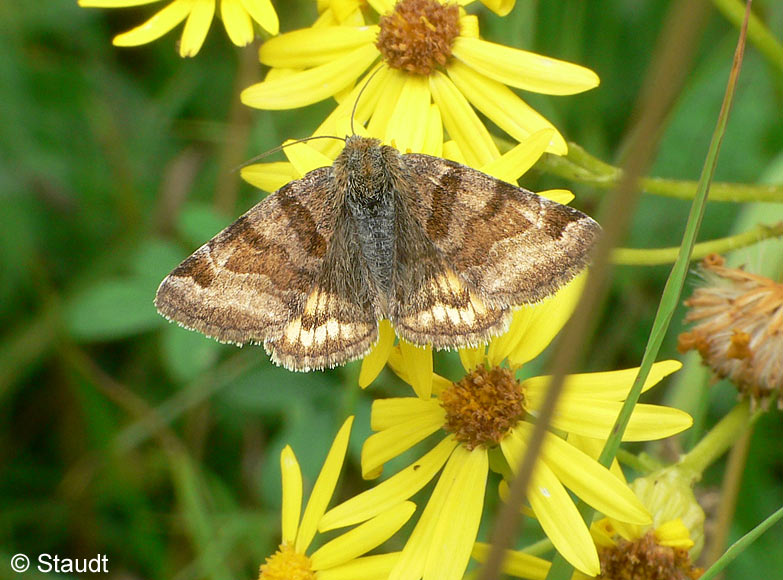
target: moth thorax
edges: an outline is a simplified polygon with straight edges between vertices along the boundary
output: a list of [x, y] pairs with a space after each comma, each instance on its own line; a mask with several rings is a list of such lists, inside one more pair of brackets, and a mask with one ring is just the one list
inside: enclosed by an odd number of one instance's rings
[[380, 296], [381, 301], [391, 293], [393, 269], [395, 261], [395, 199], [394, 192], [389, 180], [382, 179], [377, 181], [354, 183], [346, 198], [346, 206], [353, 222], [358, 241], [359, 248]]

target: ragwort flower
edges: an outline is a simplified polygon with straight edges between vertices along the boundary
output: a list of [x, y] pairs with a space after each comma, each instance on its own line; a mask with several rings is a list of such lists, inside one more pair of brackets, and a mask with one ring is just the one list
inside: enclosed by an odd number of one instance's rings
[[[608, 518], [603, 518], [591, 525], [590, 532], [599, 554], [601, 573], [594, 577], [604, 580], [694, 580], [704, 572], [693, 566], [688, 550], [693, 544], [686, 527], [680, 519], [669, 520], [658, 525], [636, 526], [615, 522]], [[550, 561], [524, 552], [508, 550], [502, 568], [504, 574], [529, 580], [545, 580], [551, 567]], [[491, 549], [488, 544], [476, 542], [471, 556], [479, 562], [485, 562]], [[586, 580], [591, 577], [577, 570], [572, 576], [572, 580]]]
[[[316, 25], [282, 35], [265, 43], [259, 53], [261, 62], [274, 67], [265, 80], [244, 90], [241, 97], [244, 104], [261, 109], [285, 109], [305, 106], [335, 95], [340, 103], [337, 108], [317, 130], [315, 134], [334, 134], [336, 121], [349, 116], [361, 89], [367, 87], [358, 103], [355, 118], [361, 123], [367, 122], [370, 135], [394, 144], [401, 150], [421, 151], [429, 127], [432, 103], [438, 106], [442, 126], [459, 145], [469, 165], [479, 167], [499, 157], [497, 146], [475, 111], [474, 106], [518, 142], [542, 128], [554, 128], [552, 124], [526, 104], [508, 87], [554, 95], [574, 94], [595, 87], [599, 81], [594, 72], [580, 66], [479, 39], [477, 17], [465, 14], [456, 4], [444, 4], [436, 0], [401, 0], [392, 6], [389, 2], [370, 2], [382, 15], [378, 24], [364, 24], [360, 11], [361, 24]], [[547, 150], [562, 155], [567, 151], [565, 140], [555, 131]], [[368, 83], [368, 75], [358, 80], [369, 68], [376, 77]]]
[[294, 453], [288, 445], [281, 452], [281, 465], [283, 489], [282, 514], [282, 541], [278, 550], [261, 565], [259, 580], [380, 580], [386, 578], [399, 557], [399, 553], [394, 553], [361, 557], [365, 553], [383, 543], [409, 519], [416, 507], [410, 502], [399, 502], [363, 520], [361, 525], [329, 541], [308, 555], [308, 549], [315, 535], [317, 526], [333, 494], [346, 452], [353, 417], [349, 417], [338, 432], [314, 486], [300, 522], [300, 513], [302, 501], [302, 475]]
[[[361, 457], [364, 477], [378, 476], [384, 464], [434, 433], [442, 433], [438, 442], [413, 464], [366, 492], [329, 511], [320, 523], [323, 530], [361, 520], [413, 495], [442, 470], [430, 499], [389, 578], [461, 578], [469, 559], [479, 526], [490, 464], [507, 474], [525, 452], [535, 418], [550, 379], [538, 377], [519, 382], [512, 370], [499, 364], [505, 359], [515, 369], [540, 353], [556, 334], [572, 310], [584, 279], [580, 277], [547, 301], [517, 311], [509, 332], [491, 342], [489, 348], [459, 350], [466, 375], [456, 383], [433, 373], [430, 351], [402, 343], [391, 352], [390, 364], [395, 372], [413, 387], [419, 396], [378, 400], [373, 403], [371, 424], [376, 433], [366, 440]], [[625, 483], [596, 461], [554, 433], [548, 433], [528, 491], [529, 506], [557, 549], [578, 569], [593, 576], [599, 572], [599, 560], [593, 541], [565, 487], [599, 510], [623, 522], [649, 524], [650, 516]], [[638, 369], [618, 371], [569, 376], [551, 426], [563, 432], [606, 439]], [[637, 405], [625, 435], [625, 440], [650, 440], [668, 436], [689, 427], [691, 418], [679, 410], [649, 405]], [[675, 361], [657, 363], [644, 387], [648, 389], [681, 365]]]
[[[174, 0], [142, 24], [131, 30], [116, 36], [112, 41], [115, 46], [136, 46], [154, 41], [161, 37], [187, 18], [179, 46], [180, 57], [195, 56], [199, 51], [205, 39], [216, 9], [216, 1], [220, 3], [220, 16], [230, 40], [237, 46], [245, 46], [255, 38], [254, 21], [270, 34], [275, 36], [279, 30], [278, 17], [270, 0]], [[116, 8], [135, 6], [154, 3], [161, 0], [79, 0], [79, 6], [86, 7]]]

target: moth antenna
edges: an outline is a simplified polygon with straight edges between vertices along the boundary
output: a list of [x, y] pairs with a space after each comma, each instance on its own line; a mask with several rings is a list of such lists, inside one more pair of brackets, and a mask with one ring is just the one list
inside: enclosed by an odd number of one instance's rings
[[354, 103], [350, 119], [350, 127], [352, 135], [356, 135], [354, 128], [354, 119], [358, 104], [363, 93], [371, 81], [375, 76], [384, 66], [383, 64], [379, 64], [379, 65], [373, 72], [369, 74], [364, 83]]
[[335, 139], [345, 142], [346, 138], [329, 135], [321, 135], [317, 136], [312, 136], [300, 139], [287, 143], [282, 144], [272, 149], [255, 156], [241, 164], [233, 170], [235, 172], [257, 161], [280, 151], [289, 146], [317, 139]]

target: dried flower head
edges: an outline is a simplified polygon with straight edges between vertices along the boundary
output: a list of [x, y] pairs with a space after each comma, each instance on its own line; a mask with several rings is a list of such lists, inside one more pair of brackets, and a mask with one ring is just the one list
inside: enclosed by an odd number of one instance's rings
[[725, 266], [722, 256], [710, 255], [702, 263], [705, 282], [685, 303], [690, 309], [685, 321], [697, 323], [692, 330], [679, 335], [678, 349], [683, 353], [694, 348], [719, 377], [728, 378], [736, 385], [742, 395], [751, 398], [752, 403], [766, 405], [772, 398], [777, 398], [779, 408], [783, 406], [783, 285], [768, 278]]

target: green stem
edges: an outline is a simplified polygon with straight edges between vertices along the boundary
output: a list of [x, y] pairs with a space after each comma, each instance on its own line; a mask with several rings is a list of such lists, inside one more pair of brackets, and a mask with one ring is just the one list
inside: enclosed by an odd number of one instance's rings
[[[570, 142], [568, 157], [545, 155], [538, 163], [538, 167], [555, 175], [574, 181], [606, 189], [614, 188], [622, 177], [622, 170], [604, 162], [588, 153], [580, 145]], [[783, 185], [757, 185], [737, 183], [714, 182], [710, 184], [709, 201], [738, 202], [783, 202]], [[646, 193], [679, 199], [692, 200], [696, 195], [698, 183], [694, 181], [669, 179], [653, 177], [644, 177], [639, 180], [639, 185]]]
[[697, 445], [680, 460], [679, 464], [680, 470], [692, 472], [695, 481], [699, 479], [704, 470], [731, 447], [745, 430], [757, 420], [761, 412], [751, 414], [748, 401], [743, 401], [737, 405], [712, 428], [701, 440]]
[[[699, 260], [713, 253], [721, 254], [757, 243], [763, 240], [773, 237], [783, 236], [783, 222], [773, 226], [769, 226], [761, 224], [747, 232], [727, 237], [695, 244], [691, 260]], [[674, 262], [679, 252], [679, 247], [670, 247], [672, 248], [646, 249], [618, 248], [613, 251], [612, 262], [618, 265], [629, 265], [644, 266], [665, 264]]]

